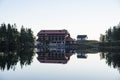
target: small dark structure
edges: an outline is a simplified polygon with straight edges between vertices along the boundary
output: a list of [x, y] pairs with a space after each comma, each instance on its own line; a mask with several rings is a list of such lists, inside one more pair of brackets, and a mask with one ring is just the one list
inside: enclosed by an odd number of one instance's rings
[[87, 57], [88, 56], [84, 53], [78, 53], [77, 56], [77, 58], [81, 58], [86, 59]]
[[87, 35], [77, 35], [77, 40], [86, 40], [87, 39]]

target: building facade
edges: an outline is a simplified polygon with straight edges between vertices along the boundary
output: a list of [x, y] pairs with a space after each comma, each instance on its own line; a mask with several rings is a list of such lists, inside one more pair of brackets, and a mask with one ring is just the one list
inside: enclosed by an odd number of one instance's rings
[[69, 42], [69, 45], [72, 41], [73, 43], [73, 40], [70, 36], [69, 32], [67, 30], [63, 29], [64, 30], [42, 30], [37, 34], [38, 38], [36, 44], [37, 42], [37, 52], [41, 52], [40, 51], [45, 49], [48, 48], [50, 49], [48, 50], [60, 50], [64, 52], [65, 50], [66, 44], [67, 46]]

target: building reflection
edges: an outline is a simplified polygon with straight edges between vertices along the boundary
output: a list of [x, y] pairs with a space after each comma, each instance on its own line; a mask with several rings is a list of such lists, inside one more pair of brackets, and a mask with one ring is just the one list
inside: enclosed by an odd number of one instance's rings
[[[52, 50], [51, 48], [46, 48], [48, 49], [42, 49], [42, 51], [38, 52], [37, 51], [38, 57], [36, 58], [40, 61], [38, 62], [45, 63], [54, 63], [65, 64], [70, 60], [70, 56], [71, 56], [75, 53], [71, 50], [65, 49], [58, 49], [54, 50], [56, 49]], [[67, 50], [67, 51], [66, 52], [66, 50]]]

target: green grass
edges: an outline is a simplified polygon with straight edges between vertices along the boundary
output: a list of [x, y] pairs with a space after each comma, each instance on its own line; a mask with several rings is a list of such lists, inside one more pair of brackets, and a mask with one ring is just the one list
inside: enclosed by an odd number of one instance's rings
[[76, 40], [77, 48], [95, 48], [99, 47], [99, 41], [93, 40], [78, 40], [77, 42]]

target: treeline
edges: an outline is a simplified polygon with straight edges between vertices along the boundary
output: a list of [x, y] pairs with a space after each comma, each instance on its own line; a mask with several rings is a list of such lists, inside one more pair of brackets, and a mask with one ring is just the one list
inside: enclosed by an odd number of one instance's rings
[[19, 49], [20, 48], [29, 47], [33, 47], [34, 45], [34, 40], [35, 42], [34, 38], [35, 39], [33, 35], [33, 31], [32, 30], [28, 28], [25, 28], [22, 26], [19, 32], [17, 29], [17, 28], [16, 24], [10, 25], [12, 24], [7, 24], [7, 25], [4, 23], [0, 25], [0, 50], [5, 50], [10, 51], [14, 49], [14, 51], [17, 47]]
[[105, 42], [111, 42], [118, 41], [119, 43], [120, 39], [120, 22], [117, 26], [113, 26], [113, 28], [109, 28], [108, 31], [107, 29], [105, 34], [101, 34], [100, 37], [100, 41]]

